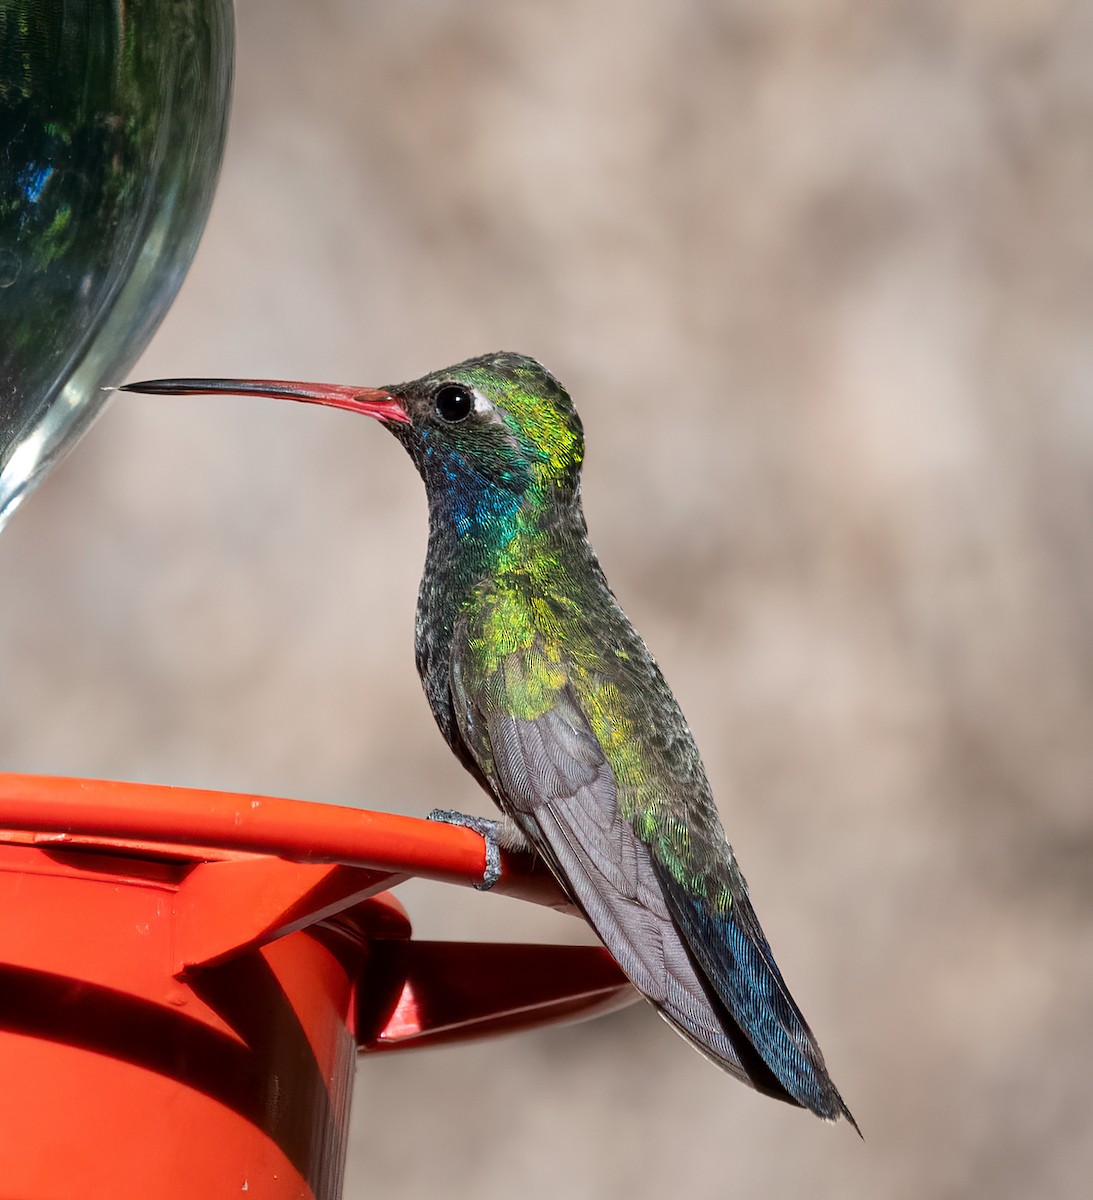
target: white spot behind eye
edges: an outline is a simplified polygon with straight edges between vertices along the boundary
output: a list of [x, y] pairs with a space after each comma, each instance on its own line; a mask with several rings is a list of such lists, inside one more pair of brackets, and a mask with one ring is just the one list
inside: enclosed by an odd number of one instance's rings
[[473, 401], [473, 411], [477, 414], [485, 414], [493, 411], [493, 405], [476, 389], [472, 389]]

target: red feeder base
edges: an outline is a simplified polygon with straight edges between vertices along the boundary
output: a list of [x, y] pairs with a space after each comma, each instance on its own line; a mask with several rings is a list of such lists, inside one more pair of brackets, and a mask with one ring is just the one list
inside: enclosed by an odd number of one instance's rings
[[[482, 877], [481, 839], [466, 830], [407, 818], [295, 801], [147, 786], [0, 775], [0, 1194], [30, 1200], [257, 1197], [330, 1199], [341, 1194], [350, 1095], [357, 1052], [388, 1051], [597, 1015], [637, 999], [611, 958], [600, 948], [415, 942], [405, 912], [387, 889], [413, 874], [468, 886]], [[498, 891], [562, 908], [567, 903], [547, 873], [521, 856], [506, 856]]]

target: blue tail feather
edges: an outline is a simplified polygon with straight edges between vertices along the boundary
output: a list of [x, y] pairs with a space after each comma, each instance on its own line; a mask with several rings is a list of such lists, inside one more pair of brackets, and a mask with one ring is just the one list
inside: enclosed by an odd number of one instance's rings
[[833, 1120], [843, 1116], [858, 1128], [829, 1075], [816, 1040], [788, 989], [745, 892], [724, 914], [713, 909], [704, 898], [690, 893], [666, 871], [660, 873], [672, 914], [709, 987], [791, 1099], [820, 1116]]

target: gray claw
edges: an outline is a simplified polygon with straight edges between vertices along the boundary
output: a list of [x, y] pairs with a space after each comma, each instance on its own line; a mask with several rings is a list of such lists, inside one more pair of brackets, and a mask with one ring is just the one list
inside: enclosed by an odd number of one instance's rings
[[479, 834], [485, 844], [485, 868], [482, 880], [474, 885], [477, 890], [488, 891], [497, 883], [501, 875], [499, 832], [500, 822], [452, 810], [434, 809], [428, 815], [428, 820], [440, 822], [455, 826], [468, 828]]

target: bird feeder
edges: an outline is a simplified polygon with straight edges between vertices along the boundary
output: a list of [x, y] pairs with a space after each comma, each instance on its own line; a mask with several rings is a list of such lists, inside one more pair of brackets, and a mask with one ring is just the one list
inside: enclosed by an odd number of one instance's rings
[[[0, 1195], [26, 1200], [190, 1200], [240, 1196], [331, 1199], [341, 1193], [350, 1096], [357, 1063], [368, 1056], [595, 1015], [637, 998], [609, 956], [599, 948], [420, 942], [392, 889], [413, 876], [466, 887], [482, 879], [485, 853], [479, 836], [465, 829], [390, 815], [274, 798], [0, 773]], [[0, 526], [88, 425], [146, 344], [181, 283], [204, 225], [221, 160], [230, 91], [233, 27], [231, 0], [17, 1], [0, 7], [0, 131], [6, 183], [0, 226]], [[549, 875], [526, 858], [506, 856], [497, 892], [560, 908], [567, 903]]]

